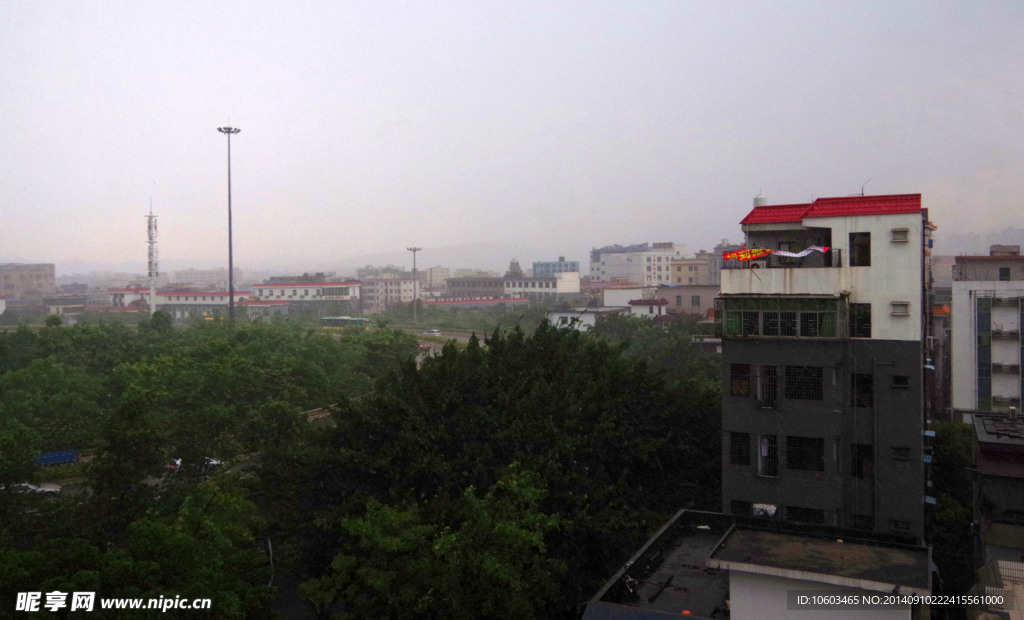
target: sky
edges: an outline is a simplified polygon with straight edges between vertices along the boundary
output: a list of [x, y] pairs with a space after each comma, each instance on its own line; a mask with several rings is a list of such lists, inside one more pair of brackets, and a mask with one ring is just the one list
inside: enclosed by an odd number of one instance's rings
[[0, 1], [0, 262], [54, 262], [59, 275], [71, 265], [127, 265], [146, 270], [146, 216], [151, 201], [160, 223], [159, 247], [162, 269], [227, 266], [227, 140], [216, 127], [240, 127], [231, 142], [232, 206], [236, 267], [322, 270], [368, 257], [396, 256], [410, 266], [406, 246], [420, 246], [419, 266], [442, 263], [452, 247], [477, 248], [469, 266], [503, 270], [514, 251], [521, 263], [565, 257], [586, 263], [591, 247], [673, 240], [691, 252], [742, 236], [739, 223], [760, 191], [772, 205], [853, 194], [920, 193], [941, 233], [981, 232], [1021, 223], [1024, 183], [1024, 2], [901, 0], [731, 2], [727, 0], [390, 2], [386, 1]]

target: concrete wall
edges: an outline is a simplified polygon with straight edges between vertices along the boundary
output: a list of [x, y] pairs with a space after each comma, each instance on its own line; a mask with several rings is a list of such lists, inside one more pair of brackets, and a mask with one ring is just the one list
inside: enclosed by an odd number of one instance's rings
[[[777, 505], [784, 518], [786, 506], [825, 510], [825, 525], [853, 527], [853, 515], [873, 516], [876, 531], [923, 535], [924, 466], [922, 460], [922, 359], [919, 343], [860, 339], [844, 341], [759, 341], [726, 338], [723, 349], [722, 405], [723, 427], [723, 511], [731, 513], [733, 500]], [[762, 409], [753, 396], [731, 396], [731, 368], [733, 364], [768, 364], [778, 366], [777, 405], [771, 409]], [[786, 468], [786, 436], [823, 438], [826, 461], [822, 473]], [[823, 372], [823, 400], [786, 399], [786, 366], [818, 366]], [[777, 435], [779, 443], [779, 477], [762, 477], [757, 471], [756, 444], [757, 435]], [[874, 478], [866, 479], [852, 477], [851, 443], [874, 445]], [[853, 407], [851, 395], [851, 373], [873, 374], [874, 407]], [[730, 432], [751, 433], [751, 465], [730, 465]], [[908, 376], [907, 387], [893, 387], [892, 376]], [[907, 446], [905, 459], [894, 459], [894, 447]], [[895, 527], [894, 520], [909, 522], [909, 531]]]
[[[726, 269], [721, 272], [723, 294], [836, 294], [850, 292], [850, 303], [872, 303], [872, 338], [891, 340], [920, 340], [922, 331], [922, 311], [921, 304], [923, 252], [921, 214], [889, 215], [805, 219], [806, 226], [831, 229], [832, 246], [841, 250], [843, 267], [748, 269]], [[871, 232], [871, 267], [850, 267], [849, 235], [853, 232]], [[893, 301], [909, 302], [909, 313], [905, 316], [893, 316], [891, 305]], [[908, 242], [891, 241], [892, 229], [908, 229]]]
[[789, 619], [800, 620], [859, 620], [866, 618], [873, 620], [910, 620], [911, 611], [909, 606], [897, 609], [871, 610], [838, 609], [832, 610], [813, 610], [788, 609], [788, 591], [818, 591], [827, 595], [880, 595], [884, 593], [821, 584], [814, 582], [740, 572], [733, 570], [729, 574], [731, 617], [739, 619], [777, 620]]

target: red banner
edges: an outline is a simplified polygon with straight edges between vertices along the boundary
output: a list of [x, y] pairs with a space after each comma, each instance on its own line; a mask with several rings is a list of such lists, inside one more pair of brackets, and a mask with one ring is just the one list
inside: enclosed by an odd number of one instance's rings
[[746, 249], [737, 251], [722, 253], [725, 260], [739, 260], [743, 261], [752, 260], [771, 253], [775, 250], [767, 249]]

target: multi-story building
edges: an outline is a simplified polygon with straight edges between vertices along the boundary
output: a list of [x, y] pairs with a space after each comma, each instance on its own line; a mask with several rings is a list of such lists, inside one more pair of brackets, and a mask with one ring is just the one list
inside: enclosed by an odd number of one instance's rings
[[705, 252], [703, 257], [671, 259], [670, 263], [669, 280], [665, 284], [688, 285], [710, 285], [712, 281], [711, 270], [713, 263]]
[[952, 318], [952, 407], [956, 410], [1007, 411], [1012, 407], [1020, 408], [1024, 385], [1022, 370], [1024, 363], [1024, 341], [1021, 327], [1024, 323], [1024, 257], [1020, 256], [1020, 246], [991, 246], [990, 256], [957, 256], [953, 271]]
[[420, 294], [418, 287], [414, 286], [415, 279], [409, 278], [388, 277], [386, 278], [373, 278], [362, 281], [362, 293], [363, 311], [369, 313], [385, 313], [391, 306], [411, 304], [415, 296]]
[[27, 298], [40, 298], [44, 296], [56, 294], [55, 264], [27, 264], [11, 263], [9, 264], [0, 264], [0, 294], [4, 295], [8, 300]]
[[671, 313], [692, 314], [707, 318], [714, 308], [715, 300], [721, 290], [718, 286], [704, 285], [663, 285], [658, 287], [655, 297], [666, 299], [669, 303], [667, 310]]
[[[175, 284], [199, 290], [218, 290], [227, 289], [229, 284], [228, 272], [227, 268], [209, 269], [202, 270], [189, 268], [172, 272], [170, 278]], [[233, 272], [235, 284], [241, 282], [243, 277], [242, 270], [234, 267]]]
[[551, 276], [558, 273], [571, 272], [579, 272], [580, 268], [579, 261], [567, 261], [564, 256], [559, 256], [558, 261], [533, 261], [533, 277], [542, 277]]
[[509, 275], [504, 278], [504, 297], [525, 297], [533, 303], [544, 303], [573, 300], [580, 297], [580, 280], [578, 272], [560, 272], [552, 275], [528, 277], [522, 275], [516, 276]]
[[[339, 314], [358, 313], [361, 309], [361, 286], [360, 282], [332, 279], [333, 274], [318, 273], [313, 275], [306, 274], [302, 276], [269, 278], [267, 282], [253, 285], [253, 302], [284, 302], [289, 305], [288, 314], [314, 313], [320, 316]], [[273, 305], [253, 307], [250, 313], [276, 313], [281, 309]]]
[[462, 277], [457, 276], [446, 280], [447, 297], [455, 299], [495, 298], [504, 296], [504, 285], [505, 281], [503, 277], [493, 275], [489, 276], [470, 276]]
[[919, 194], [818, 199], [809, 204], [758, 205], [741, 221], [748, 249], [786, 250], [801, 257], [769, 255], [748, 261], [728, 260], [721, 274], [721, 294], [714, 313], [723, 339], [723, 510], [783, 520], [922, 537], [925, 476], [922, 436], [924, 428], [924, 343], [929, 309], [926, 246], [932, 230]]
[[622, 285], [633, 284], [654, 285], [671, 282], [671, 260], [683, 258], [683, 246], [668, 242], [650, 244], [646, 243], [628, 246], [613, 245], [591, 250], [590, 283], [606, 283]]

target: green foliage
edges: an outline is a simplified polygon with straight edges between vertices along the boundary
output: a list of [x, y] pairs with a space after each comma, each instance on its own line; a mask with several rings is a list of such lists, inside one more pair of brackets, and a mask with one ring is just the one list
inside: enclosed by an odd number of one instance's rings
[[[375, 393], [349, 405], [336, 417], [335, 454], [321, 463], [330, 477], [347, 483], [318, 509], [343, 543], [330, 565], [304, 587], [322, 610], [345, 610], [341, 617], [545, 617], [567, 613], [620, 563], [666, 514], [683, 506], [718, 507], [717, 450], [716, 396], [699, 392], [700, 384], [678, 379], [670, 384], [620, 345], [542, 323], [531, 337], [516, 329], [506, 333], [496, 330], [483, 346], [474, 337], [463, 350], [450, 345], [416, 369], [411, 363], [378, 384]], [[431, 578], [400, 572], [422, 561], [429, 545], [433, 568]]]
[[57, 327], [61, 326], [63, 322], [59, 316], [55, 315], [48, 315], [45, 320], [44, 323], [46, 327]]

